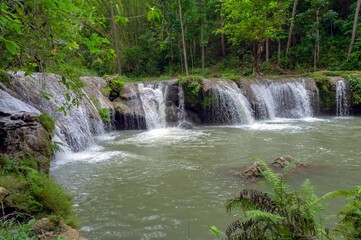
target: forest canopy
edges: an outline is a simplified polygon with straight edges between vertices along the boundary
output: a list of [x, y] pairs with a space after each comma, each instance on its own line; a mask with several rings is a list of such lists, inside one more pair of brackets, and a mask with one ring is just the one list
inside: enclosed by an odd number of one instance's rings
[[217, 75], [224, 72], [241, 74], [286, 73], [323, 69], [334, 70], [361, 70], [361, 27], [359, 15], [361, 0], [218, 0], [34, 0], [5, 0], [0, 2], [0, 68], [4, 70], [24, 70], [29, 73], [34, 72], [55, 72], [67, 77], [89, 74], [98, 75], [121, 74], [129, 77], [189, 74]]

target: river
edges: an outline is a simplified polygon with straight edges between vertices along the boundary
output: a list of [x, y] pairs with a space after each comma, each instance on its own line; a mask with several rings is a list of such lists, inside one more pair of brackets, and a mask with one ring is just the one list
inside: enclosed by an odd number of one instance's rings
[[[332, 118], [279, 119], [238, 126], [222, 126], [200, 127], [189, 130], [174, 128], [157, 129], [149, 131], [130, 131], [114, 132], [96, 138], [96, 145], [78, 153], [61, 153], [51, 167], [51, 175], [57, 182], [72, 194], [75, 209], [83, 223], [81, 231], [84, 236], [91, 239], [214, 239], [207, 229], [214, 225], [224, 231], [229, 223], [237, 218], [236, 213], [231, 215], [226, 213], [225, 206], [226, 200], [237, 196], [241, 189], [259, 187], [254, 183], [247, 183], [235, 175], [233, 170], [254, 162], [254, 157], [269, 161], [284, 155], [290, 155], [309, 166], [305, 169], [290, 176], [287, 180], [292, 186], [298, 186], [305, 179], [310, 179], [315, 186], [317, 194], [322, 194], [332, 190], [349, 188], [361, 183], [361, 156], [360, 152], [361, 132], [361, 118], [356, 117]], [[335, 214], [339, 204], [331, 203], [326, 212]]]

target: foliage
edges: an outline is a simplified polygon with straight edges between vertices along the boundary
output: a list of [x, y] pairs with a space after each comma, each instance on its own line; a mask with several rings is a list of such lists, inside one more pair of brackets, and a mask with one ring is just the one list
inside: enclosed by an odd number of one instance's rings
[[[301, 187], [297, 190], [294, 190], [284, 182], [283, 177], [287, 175], [293, 166], [287, 167], [284, 172], [282, 177], [274, 172], [262, 161], [260, 161], [265, 179], [265, 183], [271, 186], [271, 191], [265, 192], [249, 189], [242, 190], [239, 197], [230, 199], [227, 204], [227, 211], [232, 212], [238, 209], [241, 209], [241, 217], [229, 225], [226, 231], [227, 239], [325, 239], [359, 239], [361, 235], [361, 185], [349, 190], [341, 190], [330, 192], [319, 198], [315, 194], [314, 189], [309, 180], [305, 180]], [[344, 207], [338, 215], [340, 220], [335, 230], [330, 231], [321, 224], [318, 214], [322, 207], [321, 202], [327, 199], [337, 197], [352, 198], [351, 202]], [[217, 228], [212, 227], [211, 232], [215, 234], [219, 237], [220, 232]]]
[[51, 116], [48, 114], [44, 112], [39, 117], [39, 119], [41, 123], [44, 127], [52, 136], [54, 135], [55, 127], [55, 119]]
[[[26, 219], [30, 216], [41, 217], [48, 215], [55, 215], [64, 220], [71, 219], [75, 219], [72, 209], [71, 200], [70, 196], [61, 187], [56, 184], [46, 175], [39, 172], [34, 168], [36, 163], [34, 159], [28, 159], [19, 163], [15, 163], [6, 156], [0, 160], [1, 169], [0, 176], [0, 185], [8, 189], [11, 193], [7, 200], [11, 203], [11, 207], [15, 209], [14, 215]], [[77, 221], [71, 220], [76, 225]]]
[[204, 77], [196, 75], [192, 75], [190, 76], [186, 76], [188, 77], [183, 76], [179, 78], [179, 83], [183, 88], [186, 96], [186, 100], [187, 98], [189, 102], [195, 103], [198, 101], [200, 93], [202, 88], [202, 84], [203, 78]]
[[31, 240], [36, 239], [34, 235], [35, 235], [31, 226], [33, 222], [33, 220], [31, 220], [27, 223], [21, 223], [17, 222], [14, 220], [9, 220], [1, 221], [0, 219], [0, 238], [3, 239], [14, 239], [14, 240], [18, 239], [27, 240]]
[[316, 84], [319, 90], [319, 93], [321, 101], [321, 108], [323, 111], [327, 111], [331, 108], [335, 101], [335, 93], [332, 89], [331, 83], [330, 80], [324, 73], [320, 72], [318, 72], [310, 74], [310, 77], [314, 78], [316, 82]]
[[347, 75], [346, 74], [345, 78], [348, 82], [349, 83], [352, 96], [352, 103], [355, 104], [361, 104], [361, 76]]
[[98, 111], [100, 116], [101, 117], [103, 121], [110, 122], [110, 120], [109, 116], [110, 112], [109, 109], [105, 108], [103, 108]]
[[229, 201], [227, 205], [227, 210], [231, 212], [236, 209], [240, 208], [242, 212], [241, 218], [229, 225], [226, 232], [228, 239], [287, 239], [310, 238], [324, 234], [321, 228], [320, 230], [316, 218], [316, 214], [320, 209], [319, 204], [310, 205], [316, 198], [311, 183], [306, 180], [299, 190], [295, 191], [285, 184], [282, 178], [271, 170], [268, 165], [261, 161], [260, 163], [264, 169], [263, 172], [267, 182], [272, 188], [272, 192], [265, 193], [255, 190], [244, 190], [240, 192], [240, 196]]
[[341, 219], [340, 220], [336, 228], [337, 233], [338, 232], [347, 239], [361, 239], [361, 186], [358, 186], [352, 190], [350, 196], [353, 200], [345, 206], [343, 208], [337, 216]]

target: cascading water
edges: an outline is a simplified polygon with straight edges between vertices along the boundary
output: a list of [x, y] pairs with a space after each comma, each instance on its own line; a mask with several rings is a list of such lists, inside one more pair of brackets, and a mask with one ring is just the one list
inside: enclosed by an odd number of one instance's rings
[[347, 86], [343, 80], [338, 80], [336, 86], [336, 112], [337, 116], [345, 116], [349, 115], [349, 107]]
[[147, 129], [151, 129], [166, 128], [166, 116], [165, 111], [166, 107], [165, 102], [167, 90], [167, 85], [160, 83], [154, 84], [150, 84], [146, 86], [144, 84], [140, 83], [138, 86], [139, 93], [145, 117]]
[[226, 81], [218, 81], [216, 85], [212, 89], [212, 121], [215, 123], [234, 125], [243, 124], [248, 124], [253, 122], [253, 118], [251, 106], [246, 98], [238, 87], [234, 82]]
[[[85, 98], [82, 99], [78, 107], [74, 106], [68, 110], [66, 115], [65, 115], [57, 110], [67, 102], [64, 93], [68, 92], [65, 86], [60, 81], [60, 76], [53, 74], [35, 74], [25, 77], [23, 73], [19, 73], [13, 74], [15, 90], [19, 99], [30, 104], [30, 105], [35, 106], [42, 112], [47, 112], [56, 118], [56, 132], [57, 138], [67, 145], [72, 151], [79, 151], [84, 149], [93, 143], [93, 136], [104, 133], [104, 127], [97, 110], [92, 102], [86, 95], [84, 91]], [[41, 92], [45, 92], [50, 98], [46, 99], [40, 95]], [[70, 94], [71, 98], [76, 96]]]
[[10, 113], [27, 112], [31, 113], [40, 114], [40, 111], [37, 109], [15, 98], [6, 92], [0, 89], [0, 111], [4, 112], [5, 113]]
[[275, 82], [271, 82], [264, 85], [260, 83], [255, 84], [251, 85], [251, 89], [257, 101], [258, 118], [263, 119], [273, 119], [277, 117], [284, 118], [301, 118], [312, 117], [313, 114], [310, 95], [307, 90], [303, 81], [294, 81], [290, 82], [285, 82], [281, 83]]
[[185, 103], [185, 99], [183, 87], [180, 84], [178, 87], [178, 95], [179, 107], [178, 107], [180, 114], [178, 124], [179, 127], [180, 125], [181, 127], [182, 123], [186, 122], [186, 118]]

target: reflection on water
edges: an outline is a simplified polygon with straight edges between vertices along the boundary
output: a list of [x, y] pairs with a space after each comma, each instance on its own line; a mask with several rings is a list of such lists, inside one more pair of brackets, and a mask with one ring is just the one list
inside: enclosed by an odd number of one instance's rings
[[73, 194], [75, 208], [85, 225], [82, 229], [83, 235], [91, 239], [211, 239], [208, 227], [214, 225], [224, 230], [229, 222], [235, 220], [235, 216], [227, 214], [224, 207], [226, 200], [237, 195], [240, 189], [258, 186], [244, 182], [230, 173], [231, 170], [253, 162], [253, 156], [269, 161], [283, 155], [290, 155], [310, 165], [307, 171], [292, 176], [288, 181], [294, 185], [298, 185], [308, 177], [314, 183], [319, 194], [336, 189], [351, 187], [361, 182], [361, 157], [359, 150], [361, 135], [361, 118], [337, 118], [319, 119], [309, 118], [304, 120], [278, 119], [248, 125], [225, 127], [202, 127], [190, 130], [184, 130], [175, 128], [154, 130], [146, 132], [133, 131], [117, 132], [96, 138], [97, 145], [79, 153], [64, 153], [53, 163], [52, 174], [55, 179]]

